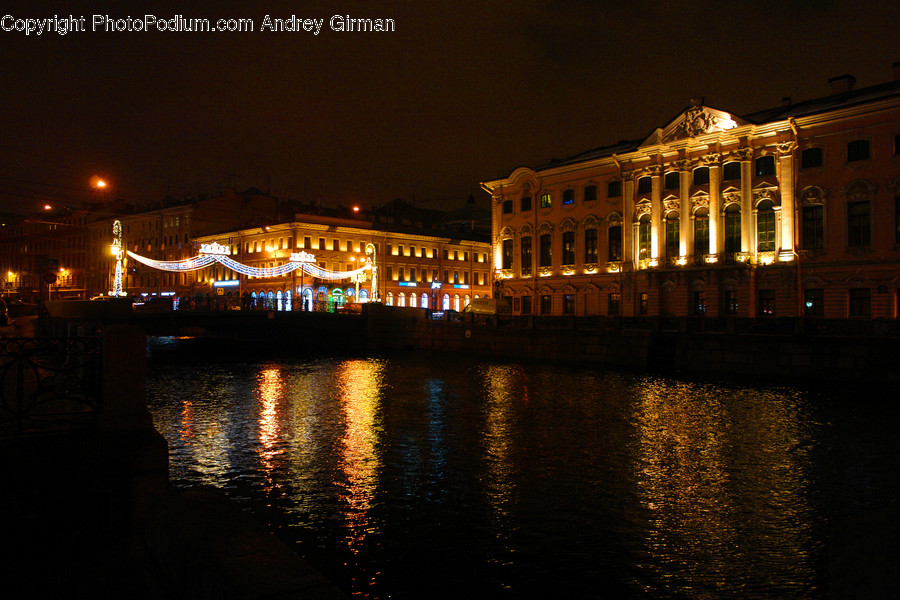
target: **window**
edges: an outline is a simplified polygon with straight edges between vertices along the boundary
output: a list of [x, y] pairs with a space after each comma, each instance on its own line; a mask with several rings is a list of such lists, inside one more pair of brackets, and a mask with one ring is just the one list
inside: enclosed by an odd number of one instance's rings
[[823, 165], [823, 154], [821, 148], [807, 148], [802, 151], [801, 156], [801, 169], [820, 167]]
[[512, 269], [513, 259], [513, 239], [502, 239], [502, 269]]
[[775, 212], [771, 201], [765, 201], [759, 204], [757, 212], [757, 252], [771, 252], [775, 250]]
[[503, 214], [511, 214], [513, 211], [513, 204], [512, 200], [505, 200], [502, 204], [502, 210]]
[[349, 240], [346, 243], [346, 252], [352, 252], [353, 250], [353, 242]]
[[521, 261], [520, 266], [522, 275], [527, 276], [531, 274], [532, 266], [532, 238], [529, 236], [521, 238], [520, 249]]
[[650, 258], [651, 244], [651, 222], [650, 215], [646, 213], [640, 217], [638, 236], [638, 258], [643, 259]]
[[622, 186], [621, 181], [615, 180], [608, 183], [607, 192], [607, 198], [614, 198], [621, 197], [622, 193]]
[[679, 189], [680, 183], [680, 173], [676, 171], [666, 173], [664, 178], [665, 184], [665, 189], [670, 190], [675, 190]]
[[728, 206], [725, 211], [725, 247], [724, 249], [726, 253], [735, 253], [741, 251], [741, 220], [740, 209], [738, 205], [733, 203]]
[[326, 248], [325, 242], [325, 238], [319, 238], [318, 241], [318, 249], [323, 250], [327, 249]]
[[711, 253], [709, 243], [709, 217], [708, 210], [704, 208], [697, 211], [694, 218], [694, 256], [702, 256]]
[[575, 294], [563, 294], [563, 315], [575, 315]]
[[529, 295], [523, 295], [521, 299], [521, 313], [527, 315], [532, 313], [532, 297]]
[[804, 316], [813, 317], [820, 317], [824, 315], [824, 289], [806, 289], [804, 292]]
[[738, 302], [737, 291], [733, 290], [726, 290], [724, 296], [724, 313], [727, 315], [736, 315], [738, 312]]
[[520, 200], [520, 210], [523, 212], [531, 210], [532, 206], [532, 198], [529, 196], [523, 196]]
[[869, 140], [855, 140], [847, 144], [847, 162], [866, 160], [870, 158], [869, 145]]
[[723, 181], [741, 180], [741, 167], [740, 162], [729, 162], [724, 165], [723, 170]]
[[644, 194], [652, 192], [652, 180], [650, 176], [645, 176], [638, 179], [638, 194]]
[[563, 191], [562, 202], [565, 206], [566, 205], [574, 204], [575, 198], [575, 194], [574, 190], [570, 189]]
[[672, 259], [680, 256], [680, 221], [676, 212], [669, 212], [666, 217], [666, 234], [665, 245], [667, 258]]
[[644, 316], [648, 314], [648, 292], [641, 292], [639, 295], [639, 304], [638, 309], [639, 315]]
[[332, 244], [332, 250], [335, 251], [339, 251], [340, 249], [340, 245], [339, 240], [335, 239], [333, 239]]
[[548, 267], [552, 266], [552, 254], [551, 250], [552, 236], [549, 234], [540, 235], [540, 267]]
[[620, 314], [620, 293], [610, 293], [608, 296], [608, 315], [615, 316]]
[[622, 229], [620, 225], [615, 225], [608, 228], [608, 261], [621, 261], [622, 237]]
[[588, 202], [597, 201], [597, 187], [594, 185], [589, 185], [584, 188], [584, 201]]
[[571, 231], [563, 232], [562, 239], [562, 265], [574, 265], [575, 261], [575, 233]]
[[584, 231], [584, 248], [585, 246], [584, 259], [584, 263], [596, 263], [598, 259], [598, 233], [596, 228], [592, 227]]
[[848, 245], [852, 247], [861, 247], [870, 245], [870, 207], [868, 201], [849, 202], [847, 206], [848, 216]]
[[775, 315], [775, 290], [758, 290], [758, 315], [761, 317], [769, 317]]
[[769, 155], [757, 158], [755, 163], [756, 169], [756, 176], [774, 176], [776, 173], [774, 156]]
[[540, 295], [540, 314], [545, 315], [551, 314], [552, 304], [552, 295]]
[[387, 266], [387, 280], [389, 281], [393, 280], [392, 266]]
[[402, 282], [406, 282], [405, 275], [405, 271], [404, 267], [399, 267], [398, 270], [398, 281]]
[[804, 206], [802, 212], [802, 239], [803, 249], [808, 250], [820, 249], [824, 248], [824, 229], [823, 206], [820, 205]]
[[700, 316], [705, 315], [707, 309], [705, 299], [705, 292], [701, 290], [693, 292], [692, 312], [695, 316]]
[[871, 297], [869, 288], [854, 288], [849, 290], [849, 317], [867, 317], [871, 316]]
[[551, 207], [551, 195], [548, 193], [546, 193], [541, 195], [541, 208], [547, 208]]
[[698, 167], [693, 172], [693, 185], [704, 185], [709, 184], [709, 167]]

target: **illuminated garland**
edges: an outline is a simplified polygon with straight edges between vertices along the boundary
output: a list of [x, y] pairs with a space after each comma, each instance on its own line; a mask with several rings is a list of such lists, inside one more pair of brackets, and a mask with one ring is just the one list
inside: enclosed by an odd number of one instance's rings
[[301, 269], [308, 274], [321, 279], [332, 280], [348, 279], [371, 268], [369, 263], [358, 269], [347, 271], [331, 271], [321, 268], [308, 260], [312, 257], [303, 253], [291, 255], [291, 261], [274, 267], [258, 268], [242, 264], [218, 252], [210, 253], [179, 261], [160, 261], [143, 257], [128, 250], [127, 254], [140, 263], [159, 270], [182, 272], [202, 269], [217, 261], [233, 271], [250, 277], [263, 278], [282, 277], [297, 269]]

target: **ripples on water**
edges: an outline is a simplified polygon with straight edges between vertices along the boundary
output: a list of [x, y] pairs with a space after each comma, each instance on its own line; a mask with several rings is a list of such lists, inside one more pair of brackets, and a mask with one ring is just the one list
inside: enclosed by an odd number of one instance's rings
[[372, 598], [685, 597], [801, 598], [822, 596], [827, 583], [826, 544], [830, 521], [885, 503], [896, 494], [897, 441], [871, 404], [867, 412], [799, 389], [686, 382], [650, 376], [532, 365], [490, 364], [424, 357], [281, 360], [277, 362], [184, 362], [178, 352], [152, 356], [147, 395], [155, 423], [170, 445], [172, 480], [178, 485], [212, 484], [243, 504], [336, 583], [354, 594]]

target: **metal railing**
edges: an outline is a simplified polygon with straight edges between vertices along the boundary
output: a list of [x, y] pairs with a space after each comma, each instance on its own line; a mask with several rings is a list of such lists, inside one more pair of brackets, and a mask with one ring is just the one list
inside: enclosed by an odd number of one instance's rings
[[94, 338], [0, 338], [0, 437], [5, 437], [94, 428], [102, 401], [102, 357], [100, 337]]

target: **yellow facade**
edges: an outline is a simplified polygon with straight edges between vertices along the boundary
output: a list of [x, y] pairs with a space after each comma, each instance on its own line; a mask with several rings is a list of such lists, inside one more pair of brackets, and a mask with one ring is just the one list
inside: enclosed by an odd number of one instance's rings
[[493, 198], [493, 260], [501, 295], [511, 298], [514, 314], [645, 316], [734, 316], [897, 317], [900, 252], [900, 81], [853, 91], [851, 78], [836, 78], [847, 87], [823, 99], [784, 106], [742, 117], [697, 102], [643, 140], [602, 148], [537, 168], [518, 168], [507, 177], [481, 184]]

